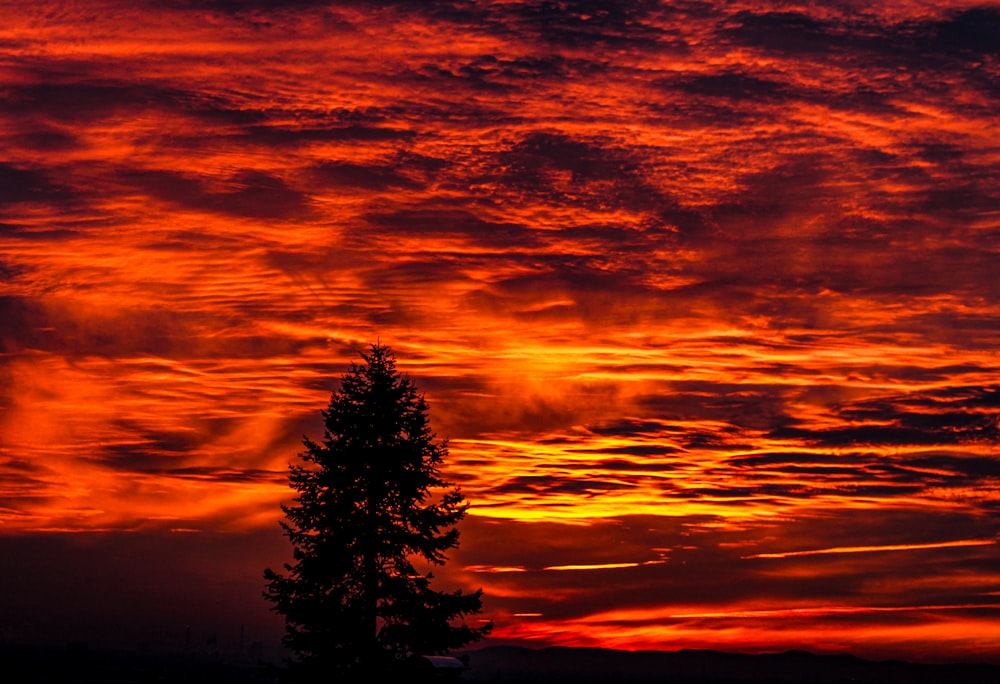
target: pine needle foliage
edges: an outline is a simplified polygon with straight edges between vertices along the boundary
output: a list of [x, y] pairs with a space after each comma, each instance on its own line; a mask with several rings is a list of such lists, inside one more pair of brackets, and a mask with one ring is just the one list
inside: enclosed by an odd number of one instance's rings
[[414, 656], [442, 654], [487, 636], [491, 626], [469, 627], [464, 618], [482, 611], [481, 590], [470, 593], [437, 591], [431, 587], [432, 573], [420, 573], [414, 563], [427, 567], [446, 563], [446, 552], [458, 545], [457, 525], [469, 508], [458, 488], [443, 480], [438, 470], [447, 453], [446, 443], [437, 441], [429, 426], [427, 404], [412, 382], [397, 371], [391, 348], [375, 343], [342, 379], [323, 414], [326, 429], [320, 443], [305, 437], [299, 463], [290, 464], [290, 486], [298, 493], [292, 504], [281, 506], [286, 518], [281, 524], [293, 548], [293, 562], [284, 565], [284, 574], [265, 569], [265, 596], [286, 620], [285, 644], [294, 655], [289, 671], [304, 680], [357, 681], [401, 671]]

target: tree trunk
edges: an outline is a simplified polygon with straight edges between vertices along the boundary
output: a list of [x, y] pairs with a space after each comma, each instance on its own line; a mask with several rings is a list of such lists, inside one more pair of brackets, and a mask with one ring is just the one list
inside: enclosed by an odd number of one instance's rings
[[366, 662], [362, 670], [370, 673], [374, 672], [378, 662], [379, 650], [377, 628], [378, 588], [379, 584], [377, 559], [378, 535], [376, 520], [377, 497], [375, 495], [375, 483], [369, 474], [365, 532], [366, 536], [363, 561], [364, 569], [364, 644], [362, 656]]

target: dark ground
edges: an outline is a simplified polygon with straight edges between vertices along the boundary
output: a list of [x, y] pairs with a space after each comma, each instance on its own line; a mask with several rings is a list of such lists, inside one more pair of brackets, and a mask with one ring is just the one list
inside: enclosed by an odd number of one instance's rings
[[251, 684], [274, 682], [278, 679], [273, 670], [246, 660], [228, 661], [218, 657], [200, 655], [192, 656], [114, 651], [100, 651], [89, 649], [84, 643], [74, 643], [62, 648], [21, 644], [0, 644], [0, 681], [4, 684]]
[[557, 647], [538, 650], [498, 646], [469, 653], [470, 668], [462, 680], [479, 684], [498, 682], [509, 684], [559, 683], [588, 684], [607, 684], [621, 682], [631, 684], [733, 684], [737, 683], [812, 684], [1000, 684], [1000, 666], [964, 664], [944, 665], [915, 664], [898, 661], [873, 662], [847, 655], [815, 655], [801, 651], [763, 655], [739, 655], [712, 651], [638, 652]]
[[[876, 662], [845, 655], [815, 655], [803, 652], [762, 655], [739, 655], [711, 651], [633, 652], [600, 649], [548, 648], [539, 650], [495, 645], [467, 653], [469, 668], [459, 680], [470, 684], [502, 683], [507, 684], [734, 684], [738, 683], [773, 684], [1000, 684], [1000, 666], [967, 664], [935, 665], [890, 661]], [[181, 684], [259, 684], [279, 681], [276, 669], [243, 659], [228, 660], [217, 656], [194, 656], [93, 651], [80, 642], [61, 648], [0, 643], [0, 682], [7, 684]]]

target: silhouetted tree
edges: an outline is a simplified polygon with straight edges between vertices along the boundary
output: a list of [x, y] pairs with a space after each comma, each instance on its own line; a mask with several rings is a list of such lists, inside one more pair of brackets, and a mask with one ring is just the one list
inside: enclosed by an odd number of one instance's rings
[[457, 523], [464, 517], [468, 506], [459, 490], [440, 478], [439, 467], [448, 448], [436, 440], [428, 424], [428, 407], [410, 380], [395, 369], [395, 356], [389, 347], [377, 343], [341, 380], [341, 388], [333, 393], [325, 417], [325, 435], [319, 444], [304, 436], [305, 451], [298, 455], [304, 463], [290, 465], [290, 485], [298, 493], [292, 505], [281, 506], [287, 519], [281, 523], [293, 547], [293, 563], [285, 565], [286, 574], [265, 569], [265, 596], [286, 619], [285, 644], [295, 655], [289, 671], [304, 678], [331, 681], [367, 680], [397, 669], [412, 656], [441, 654], [487, 636], [491, 626], [469, 627], [462, 618], [481, 611], [481, 589], [473, 593], [435, 591], [430, 585], [433, 575], [419, 573], [413, 563], [444, 564], [446, 551], [458, 545]]

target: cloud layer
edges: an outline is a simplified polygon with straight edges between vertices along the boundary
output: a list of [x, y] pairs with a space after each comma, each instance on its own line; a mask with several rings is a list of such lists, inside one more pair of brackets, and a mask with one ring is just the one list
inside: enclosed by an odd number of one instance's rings
[[995, 659], [998, 598], [1000, 348], [1000, 153], [995, 134], [1000, 103], [1000, 9], [982, 3], [868, 3], [632, 2], [158, 2], [39, 2], [0, 10], [0, 380], [0, 531], [14, 540], [58, 533], [177, 535], [181, 529], [253, 537], [276, 526], [287, 467], [348, 363], [376, 337], [390, 344], [429, 402], [437, 434], [450, 439], [449, 474], [474, 504], [446, 580], [484, 587], [498, 638], [636, 648], [827, 649], [897, 657]]

